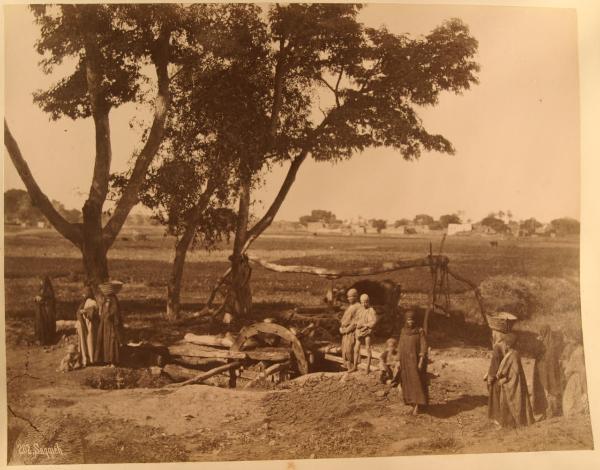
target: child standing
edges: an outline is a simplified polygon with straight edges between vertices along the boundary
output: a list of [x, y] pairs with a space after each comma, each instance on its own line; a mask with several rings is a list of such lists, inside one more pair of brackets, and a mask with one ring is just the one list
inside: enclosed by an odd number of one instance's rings
[[355, 336], [356, 338], [354, 356], [354, 368], [357, 368], [360, 358], [361, 340], [363, 340], [367, 349], [367, 362], [366, 373], [369, 374], [372, 355], [371, 346], [371, 337], [377, 318], [375, 310], [370, 306], [368, 294], [362, 294], [360, 297], [361, 308], [358, 312], [356, 318], [356, 325]]

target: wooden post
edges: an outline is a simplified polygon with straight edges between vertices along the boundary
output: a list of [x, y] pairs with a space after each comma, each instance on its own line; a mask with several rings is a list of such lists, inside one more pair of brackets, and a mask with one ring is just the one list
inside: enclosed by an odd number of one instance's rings
[[[236, 373], [235, 368], [230, 368], [229, 371], [229, 380], [228, 384], [229, 388], [236, 388], [237, 377]], [[227, 363], [231, 364], [232, 360], [230, 358]]]

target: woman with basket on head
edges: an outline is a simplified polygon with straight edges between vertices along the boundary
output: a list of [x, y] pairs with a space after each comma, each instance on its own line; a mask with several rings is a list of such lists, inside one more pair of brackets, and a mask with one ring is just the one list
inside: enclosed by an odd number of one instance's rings
[[502, 419], [501, 415], [500, 398], [501, 389], [496, 377], [501, 362], [504, 356], [504, 348], [501, 342], [512, 329], [513, 324], [517, 321], [517, 317], [507, 312], [501, 312], [494, 315], [487, 315], [488, 324], [492, 331], [492, 355], [488, 371], [484, 378], [486, 382], [489, 395], [488, 400], [488, 416], [495, 424], [499, 426]]
[[118, 365], [120, 360], [120, 349], [122, 341], [122, 324], [119, 303], [116, 295], [121, 289], [124, 283], [117, 281], [111, 281], [98, 285], [103, 297], [99, 310], [100, 314], [100, 321], [94, 356], [95, 363], [103, 363], [112, 366]]
[[518, 427], [530, 425], [534, 423], [534, 419], [532, 407], [530, 402], [527, 384], [519, 353], [515, 348], [517, 337], [513, 332], [504, 337], [500, 343], [503, 348], [503, 352], [504, 356], [498, 368], [496, 378], [500, 387], [500, 424], [504, 427]]

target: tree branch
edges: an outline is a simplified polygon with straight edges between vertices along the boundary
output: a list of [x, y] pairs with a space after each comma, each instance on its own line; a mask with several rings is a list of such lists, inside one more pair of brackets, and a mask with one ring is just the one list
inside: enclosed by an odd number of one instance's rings
[[280, 45], [278, 57], [275, 69], [274, 84], [274, 93], [270, 121], [270, 136], [267, 148], [270, 149], [276, 136], [279, 116], [283, 101], [283, 91], [285, 72], [285, 62], [287, 53], [287, 49], [285, 47], [285, 39], [283, 36], [280, 40]]
[[310, 152], [315, 139], [325, 126], [331, 117], [331, 111], [313, 131], [309, 137], [307, 137], [307, 142], [304, 148], [293, 160], [278, 193], [273, 202], [263, 217], [248, 231], [244, 245], [241, 251], [243, 255], [253, 242], [272, 222], [293, 184], [298, 171], [300, 167]]
[[81, 247], [82, 239], [81, 232], [78, 225], [69, 223], [54, 207], [48, 198], [39, 187], [19, 149], [18, 145], [11, 133], [5, 119], [4, 124], [4, 140], [6, 148], [13, 163], [22, 180], [26, 187], [33, 204], [40, 210], [54, 228], [64, 237], [78, 247]]
[[95, 127], [95, 136], [96, 152], [93, 175], [89, 193], [89, 201], [99, 212], [105, 201], [108, 191], [112, 153], [111, 146], [109, 115], [110, 107], [101, 89], [101, 83], [103, 79], [102, 62], [102, 56], [98, 44], [98, 39], [92, 26], [97, 7], [93, 5], [74, 6], [83, 34], [85, 53], [85, 69], [88, 95]]
[[107, 247], [111, 246], [124, 223], [130, 211], [139, 201], [139, 192], [149, 166], [158, 151], [164, 134], [167, 115], [170, 103], [169, 79], [167, 68], [169, 61], [169, 46], [171, 31], [163, 28], [153, 51], [152, 57], [157, 75], [158, 91], [155, 103], [154, 119], [146, 142], [136, 161], [128, 183], [120, 199], [117, 204], [113, 215], [103, 229], [103, 237]]

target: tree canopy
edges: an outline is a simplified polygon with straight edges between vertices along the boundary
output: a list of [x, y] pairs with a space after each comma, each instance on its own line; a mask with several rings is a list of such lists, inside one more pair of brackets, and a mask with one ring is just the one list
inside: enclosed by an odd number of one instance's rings
[[440, 216], [439, 220], [440, 224], [443, 228], [447, 228], [449, 224], [458, 224], [462, 223], [461, 218], [456, 214], [446, 214], [441, 216]]

